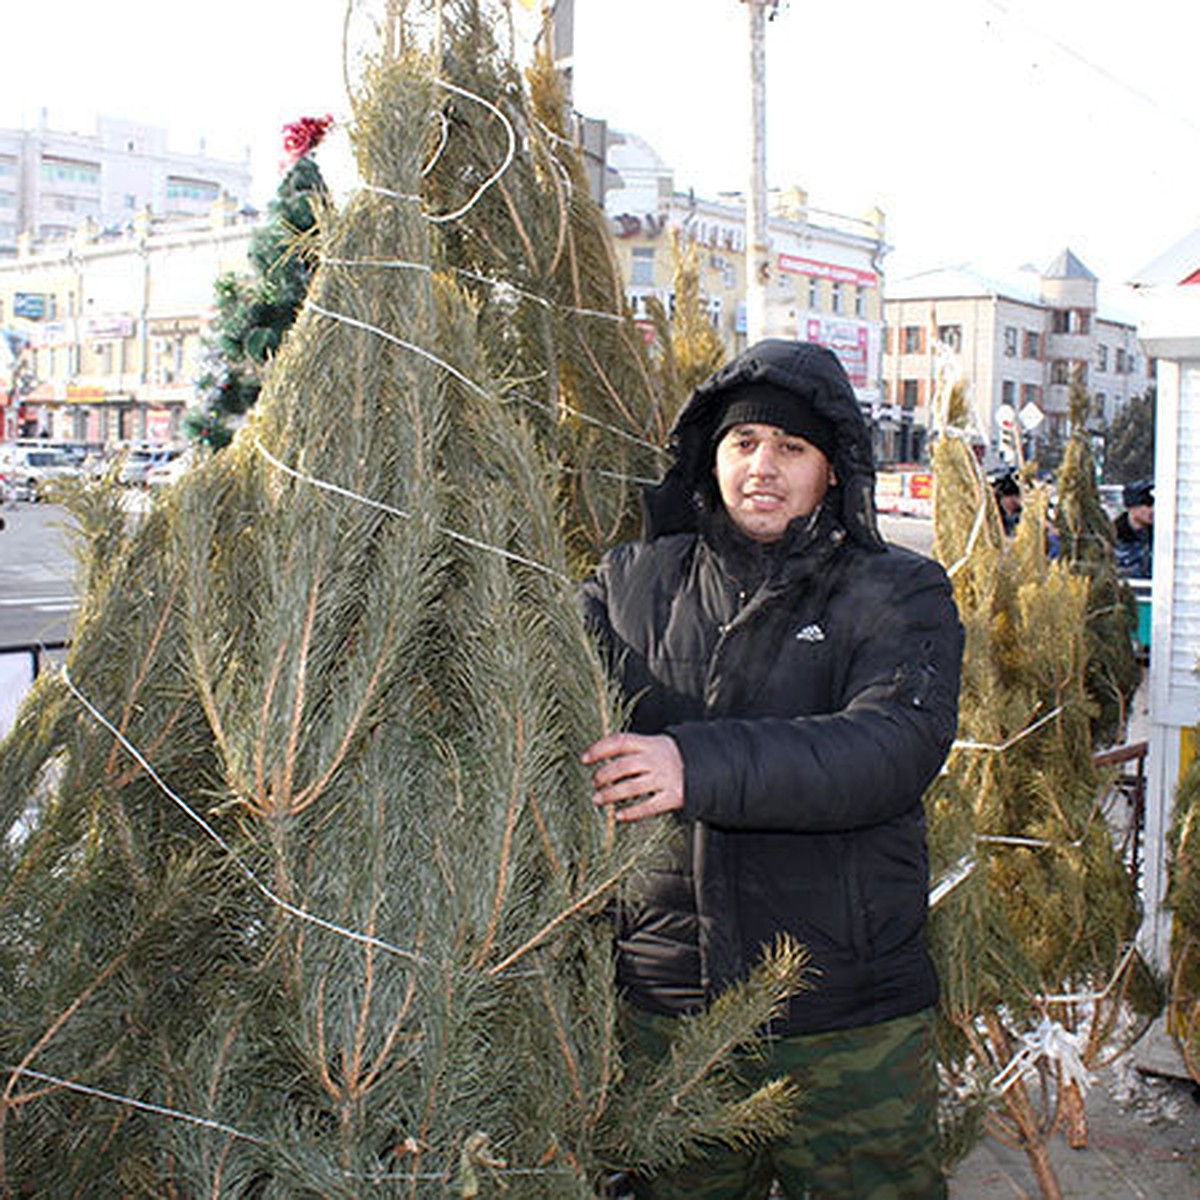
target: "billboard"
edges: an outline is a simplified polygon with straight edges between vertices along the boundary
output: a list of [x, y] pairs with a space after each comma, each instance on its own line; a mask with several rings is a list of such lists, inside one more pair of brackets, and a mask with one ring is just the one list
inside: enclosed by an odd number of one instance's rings
[[47, 304], [47, 296], [39, 293], [15, 292], [13, 302], [13, 316], [34, 320], [41, 320], [46, 316]]

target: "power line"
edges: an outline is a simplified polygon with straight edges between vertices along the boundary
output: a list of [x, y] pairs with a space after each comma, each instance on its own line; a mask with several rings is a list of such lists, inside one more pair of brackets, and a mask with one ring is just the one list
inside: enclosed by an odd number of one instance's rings
[[1200, 133], [1200, 124], [1188, 116], [1166, 105], [1154, 96], [1115, 73], [1060, 38], [1028, 20], [1013, 13], [1010, 8], [999, 0], [981, 0], [985, 5], [996, 11], [1009, 21], [1023, 26], [1032, 33], [1048, 42], [1067, 56], [1097, 75], [1108, 83], [1132, 96], [1148, 106], [1166, 114], [1195, 132]]

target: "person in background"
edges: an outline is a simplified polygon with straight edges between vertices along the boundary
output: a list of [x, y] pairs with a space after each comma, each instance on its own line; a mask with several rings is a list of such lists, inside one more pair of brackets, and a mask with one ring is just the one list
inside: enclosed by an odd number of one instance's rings
[[1015, 471], [1006, 470], [993, 477], [992, 488], [998, 507], [1005, 535], [1010, 537], [1014, 534], [1022, 512], [1021, 488]]
[[1123, 492], [1124, 511], [1114, 519], [1114, 549], [1118, 573], [1127, 578], [1150, 579], [1152, 575], [1154, 504], [1154, 487], [1152, 481], [1141, 481], [1125, 485]]
[[779, 936], [787, 935], [810, 952], [813, 981], [773, 1023], [763, 1060], [738, 1064], [747, 1088], [789, 1074], [804, 1095], [790, 1136], [755, 1151], [715, 1146], [675, 1171], [633, 1180], [637, 1197], [742, 1200], [766, 1197], [775, 1179], [789, 1196], [933, 1200], [946, 1194], [938, 1157], [937, 1088], [932, 1026], [939, 982], [924, 940], [929, 874], [922, 795], [937, 774], [955, 736], [963, 635], [950, 584], [940, 564], [882, 541], [875, 520], [871, 437], [851, 384], [835, 354], [816, 344], [768, 340], [753, 346], [693, 392], [673, 430], [673, 461], [660, 485], [646, 490], [644, 538], [609, 551], [583, 590], [584, 609], [631, 706], [631, 729], [601, 738], [582, 757], [593, 769], [593, 803], [625, 822], [669, 819], [682, 827], [671, 861], [650, 871], [616, 908], [617, 979], [635, 1053], [664, 1057], [673, 1025], [746, 976]]

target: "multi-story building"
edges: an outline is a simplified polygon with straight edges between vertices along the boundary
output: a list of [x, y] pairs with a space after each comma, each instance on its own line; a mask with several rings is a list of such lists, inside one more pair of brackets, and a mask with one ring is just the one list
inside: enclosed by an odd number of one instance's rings
[[938, 344], [958, 357], [967, 386], [975, 439], [989, 464], [1005, 460], [1015, 430], [1023, 437], [1026, 454], [1033, 457], [1069, 436], [1068, 398], [1072, 379], [1079, 376], [1094, 401], [1090, 424], [1099, 433], [1131, 399], [1146, 392], [1151, 374], [1134, 322], [1099, 312], [1099, 281], [1070, 250], [1066, 250], [1039, 276], [1000, 282], [964, 268], [928, 272], [889, 285], [884, 306], [887, 324], [883, 377], [885, 416], [910, 431], [902, 458], [919, 458], [933, 420], [930, 408], [936, 381]]
[[144, 440], [162, 444], [180, 439], [182, 414], [195, 402], [195, 380], [201, 372], [202, 341], [213, 312], [215, 280], [226, 272], [247, 272], [247, 255], [256, 220], [227, 198], [216, 202], [202, 218], [158, 218], [143, 210], [135, 215], [130, 232], [105, 232], [89, 221], [67, 238], [36, 244], [24, 235], [16, 258], [0, 259], [0, 327], [20, 352], [22, 372], [31, 386], [8, 401], [8, 380], [0, 379], [0, 440], [36, 436], [101, 445]]
[[[729, 354], [742, 350], [746, 342], [745, 277], [745, 202], [741, 194], [725, 194], [712, 201], [675, 191], [672, 172], [648, 144], [636, 136], [607, 130], [605, 207], [614, 235], [630, 308], [651, 336], [646, 310], [647, 300], [655, 297], [670, 314], [674, 300], [675, 237], [697, 248], [701, 294]], [[885, 251], [882, 213], [876, 210], [861, 219], [813, 209], [801, 189], [772, 193], [769, 226], [771, 272], [767, 288], [767, 334], [825, 344], [840, 354], [863, 405], [878, 405], [882, 344], [883, 312], [881, 260]]]
[[237, 208], [249, 200], [252, 174], [248, 157], [238, 164], [202, 154], [188, 155], [168, 151], [165, 129], [101, 116], [94, 134], [81, 134], [50, 130], [44, 117], [36, 129], [0, 129], [0, 257], [15, 255], [22, 233], [41, 241], [68, 236], [87, 221], [103, 229], [122, 230], [146, 207], [163, 216], [204, 216], [219, 199], [230, 198]]

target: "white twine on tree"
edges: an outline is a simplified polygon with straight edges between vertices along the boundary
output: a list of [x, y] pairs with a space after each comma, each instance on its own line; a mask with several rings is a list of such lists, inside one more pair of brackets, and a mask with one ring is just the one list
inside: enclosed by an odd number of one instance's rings
[[951, 750], [983, 751], [1001, 753], [1005, 752], [1052, 720], [1064, 711], [1064, 705], [1059, 705], [1042, 717], [1009, 738], [1005, 742], [997, 744], [979, 742], [971, 740], [955, 740], [952, 744]]
[[[503, 124], [506, 136], [506, 150], [500, 166], [481, 183], [465, 204], [450, 212], [441, 214], [421, 213], [424, 219], [435, 224], [447, 223], [463, 216], [477, 204], [487, 190], [495, 184], [509, 168], [514, 160], [517, 143], [515, 131], [510, 121], [500, 109], [482, 96], [444, 80], [437, 79], [433, 82], [449, 91], [474, 101], [492, 112]], [[376, 184], [364, 183], [364, 188], [368, 191], [391, 198], [421, 202], [422, 196], [396, 192]], [[423, 178], [430, 173], [444, 150], [448, 137], [443, 123], [443, 138], [433, 155], [421, 172]]]
[[[413, 519], [413, 513], [299, 471], [282, 462], [264, 447], [259, 439], [255, 438], [254, 444], [263, 457], [280, 471], [291, 476], [304, 483], [404, 519]], [[520, 565], [534, 569], [564, 583], [573, 582], [568, 576], [545, 564], [495, 545], [440, 526], [439, 531], [454, 541], [494, 554]]]
[[281, 897], [260, 881], [238, 853], [203, 816], [194, 809], [165, 782], [145, 757], [87, 698], [74, 684], [65, 665], [61, 670], [61, 676], [68, 689], [95, 720], [109, 732], [146, 772], [159, 789], [215, 843], [233, 862], [251, 884], [272, 904], [298, 919], [352, 941], [378, 949], [416, 963], [426, 963], [426, 959], [417, 953], [397, 946], [375, 936], [346, 928], [302, 909]]
[[1106, 1000], [1118, 985], [1137, 952], [1136, 943], [1131, 941], [1108, 982], [1102, 990], [1097, 991], [1043, 995], [1036, 996], [1038, 1003], [1057, 1004], [1099, 1003]]
[[[321, 316], [373, 334], [402, 348], [410, 351], [441, 367], [478, 395], [489, 400], [493, 399], [492, 394], [439, 356], [416, 344], [407, 341], [375, 325], [325, 308], [311, 299], [305, 299], [305, 305]], [[566, 405], [562, 405], [561, 410], [566, 414], [660, 454], [664, 452], [663, 448]], [[516, 392], [518, 400], [554, 414], [554, 409], [550, 405]]]
[[510, 121], [497, 106], [482, 96], [442, 79], [436, 79], [435, 83], [453, 93], [474, 101], [497, 116], [504, 126], [507, 142], [506, 150], [502, 163], [488, 178], [484, 180], [465, 204], [451, 212], [437, 215], [423, 214], [431, 223], [443, 223], [458, 219], [470, 211], [488, 189], [496, 183], [509, 168], [515, 157], [517, 141], [515, 131]]
[[979, 864], [977, 858], [970, 854], [964, 854], [941, 877], [928, 893], [928, 908], [932, 910], [959, 886], [973, 875]]
[[[622, 314], [602, 310], [561, 305], [531, 291], [519, 287], [506, 280], [502, 280], [460, 267], [447, 268], [456, 274], [486, 285], [494, 289], [508, 292], [538, 304], [549, 310], [558, 311], [580, 316], [593, 317], [619, 323], [625, 319]], [[389, 269], [410, 269], [433, 275], [434, 271], [430, 264], [404, 260], [362, 259], [349, 259], [329, 256], [321, 259], [322, 264], [351, 267], [367, 267]]]
[[982, 502], [977, 508], [974, 520], [963, 552], [957, 561], [945, 569], [947, 577], [952, 579], [969, 561], [986, 519], [986, 508], [989, 498], [985, 495]]
[[1000, 1096], [1017, 1083], [1021, 1077], [1033, 1070], [1039, 1061], [1048, 1061], [1057, 1067], [1064, 1082], [1076, 1083], [1081, 1092], [1086, 1092], [1094, 1080], [1084, 1062], [1083, 1052], [1086, 1048], [1086, 1040], [1082, 1035], [1069, 1030], [1059, 1022], [1044, 1016], [1037, 1028], [1021, 1035], [1021, 1048], [991, 1082], [992, 1089]]
[[243, 1132], [225, 1123], [186, 1112], [133, 1098], [37, 1071], [27, 1067], [8, 1067], [8, 1074], [19, 1077], [23, 1076], [61, 1088], [131, 1108], [206, 1128], [261, 1146], [270, 1146], [269, 1142], [257, 1136]]
[[[95, 1087], [25, 1067], [0, 1068], [14, 1077], [24, 1077], [110, 1103], [200, 1127], [259, 1146], [270, 1148], [275, 1143], [238, 1129], [224, 1122]], [[362, 1173], [343, 1171], [346, 1178], [372, 1183], [394, 1181], [446, 1181], [452, 1178], [452, 1172], [444, 1170], [424, 1172], [403, 1171]], [[504, 1176], [542, 1176], [571, 1174], [567, 1167], [514, 1167], [495, 1159], [479, 1160], [480, 1164], [488, 1167], [491, 1173]]]
[[431, 173], [448, 143], [449, 139], [449, 123], [445, 113], [439, 109], [436, 114], [439, 124], [439, 142], [421, 172], [421, 177], [425, 178]]

